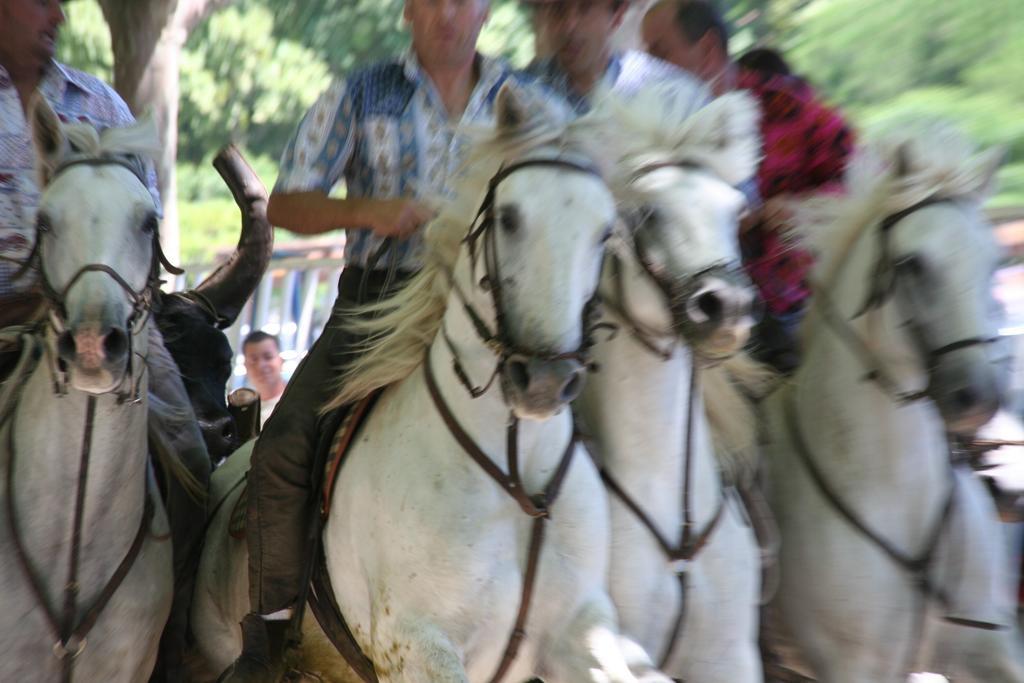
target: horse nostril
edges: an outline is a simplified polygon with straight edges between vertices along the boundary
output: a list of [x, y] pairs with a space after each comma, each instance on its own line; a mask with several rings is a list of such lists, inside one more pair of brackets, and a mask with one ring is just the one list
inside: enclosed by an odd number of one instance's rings
[[713, 322], [718, 320], [722, 317], [724, 309], [724, 305], [720, 296], [716, 291], [710, 290], [705, 290], [695, 295], [691, 300], [689, 314], [693, 322], [700, 323]]
[[582, 377], [582, 371], [576, 371], [569, 379], [564, 386], [561, 393], [561, 400], [568, 403], [578, 397], [582, 389], [583, 378]]
[[965, 411], [974, 407], [978, 401], [976, 393], [970, 388], [965, 387], [954, 391], [951, 398], [954, 405], [958, 410]]
[[529, 374], [526, 363], [520, 360], [511, 360], [508, 365], [508, 375], [511, 382], [517, 389], [524, 391], [529, 387]]
[[103, 344], [105, 356], [109, 359], [117, 359], [121, 358], [127, 353], [128, 347], [128, 337], [126, 333], [118, 328], [114, 328], [103, 338]]
[[57, 344], [58, 357], [69, 362], [74, 359], [76, 352], [76, 346], [73, 335], [69, 330], [61, 333], [58, 339]]

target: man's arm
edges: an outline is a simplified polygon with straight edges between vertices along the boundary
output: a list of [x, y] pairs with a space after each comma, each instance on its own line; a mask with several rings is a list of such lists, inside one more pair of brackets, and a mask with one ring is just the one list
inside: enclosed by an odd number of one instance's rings
[[351, 229], [368, 229], [378, 236], [403, 238], [408, 237], [434, 216], [429, 207], [418, 201], [406, 199], [331, 198], [321, 191], [314, 190], [303, 192], [287, 192], [275, 191], [270, 198], [267, 211], [268, 219], [272, 224], [299, 234], [309, 235], [318, 234], [342, 228]]

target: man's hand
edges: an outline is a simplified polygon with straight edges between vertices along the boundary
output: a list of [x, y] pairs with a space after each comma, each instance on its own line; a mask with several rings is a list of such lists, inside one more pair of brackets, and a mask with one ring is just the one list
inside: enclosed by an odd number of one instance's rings
[[401, 240], [409, 237], [417, 231], [434, 217], [435, 213], [430, 207], [421, 202], [408, 199], [373, 200], [372, 206], [368, 207], [370, 219], [370, 228], [374, 234], [383, 237], [395, 237]]

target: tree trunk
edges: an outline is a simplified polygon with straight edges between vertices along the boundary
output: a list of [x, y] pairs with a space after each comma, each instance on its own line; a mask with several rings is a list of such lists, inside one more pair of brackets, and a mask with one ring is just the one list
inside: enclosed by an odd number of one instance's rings
[[162, 151], [156, 167], [164, 216], [161, 231], [161, 239], [164, 251], [172, 261], [177, 261], [180, 253], [177, 203], [176, 166], [179, 93], [180, 55], [189, 34], [209, 13], [228, 4], [232, 0], [98, 0], [110, 30], [114, 64], [114, 86], [137, 116], [149, 112], [156, 118]]

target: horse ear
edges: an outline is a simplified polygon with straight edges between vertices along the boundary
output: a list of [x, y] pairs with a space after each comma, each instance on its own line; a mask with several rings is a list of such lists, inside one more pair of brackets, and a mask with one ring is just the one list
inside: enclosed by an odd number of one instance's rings
[[504, 132], [515, 131], [522, 127], [528, 118], [528, 113], [522, 97], [516, 88], [507, 83], [500, 88], [495, 101], [495, 117], [498, 130]]
[[689, 133], [682, 141], [684, 147], [691, 145], [704, 152], [705, 159], [723, 179], [731, 184], [736, 185], [754, 176], [760, 159], [761, 142], [759, 125], [760, 119], [759, 105], [748, 93], [736, 92], [721, 96], [710, 102], [693, 114], [689, 120]]
[[29, 119], [31, 123], [33, 140], [36, 152], [36, 170], [40, 187], [45, 187], [51, 179], [53, 172], [68, 150], [69, 145], [58, 117], [38, 90], [31, 97], [29, 105]]

